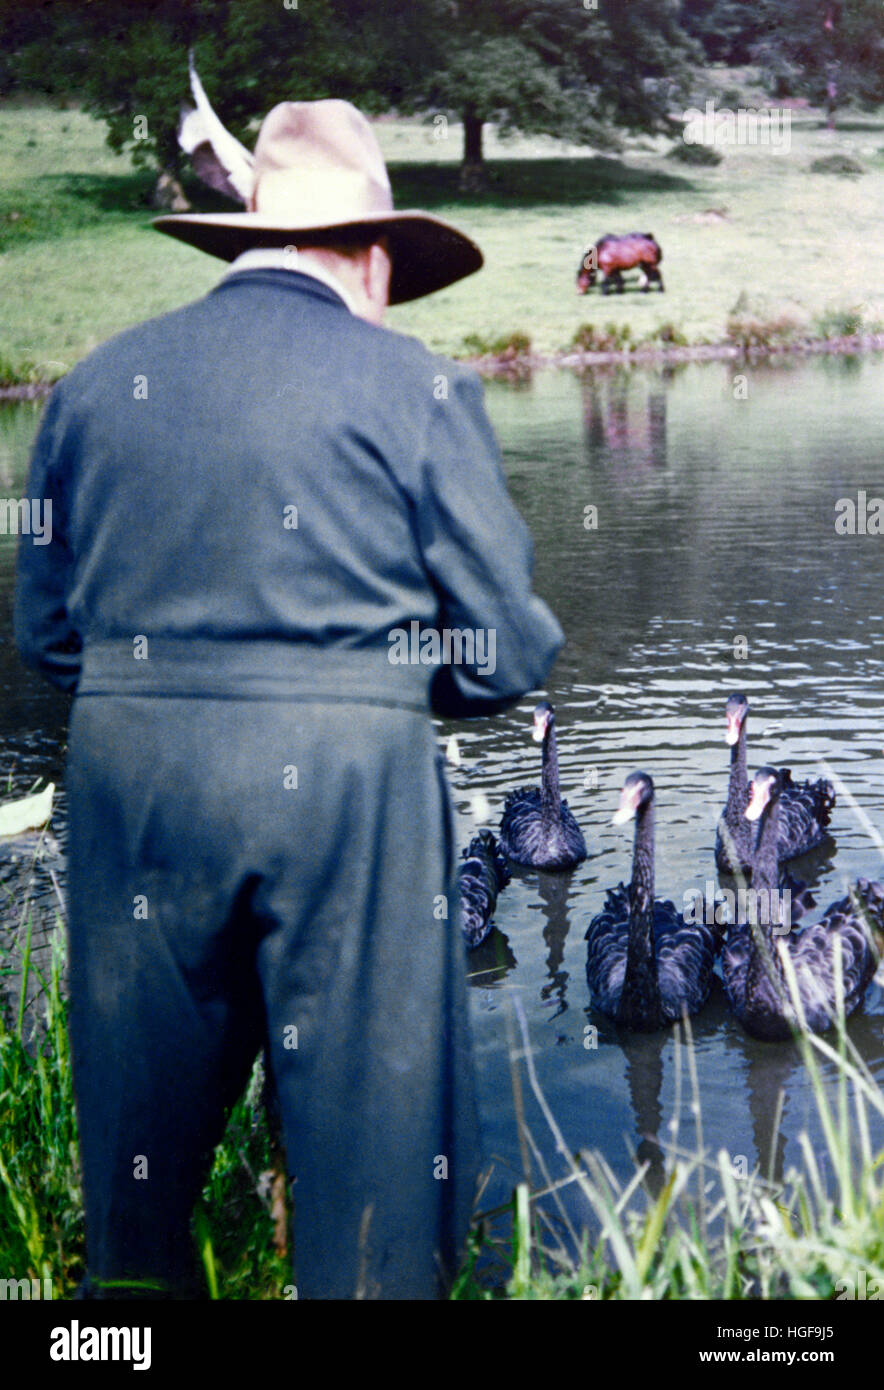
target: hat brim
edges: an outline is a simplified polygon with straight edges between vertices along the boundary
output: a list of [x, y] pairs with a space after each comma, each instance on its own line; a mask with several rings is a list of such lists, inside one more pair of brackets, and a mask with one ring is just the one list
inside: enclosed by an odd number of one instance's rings
[[305, 244], [308, 234], [378, 227], [389, 240], [392, 268], [389, 303], [393, 305], [411, 301], [446, 287], [482, 268], [484, 257], [477, 244], [451, 224], [426, 213], [411, 210], [376, 214], [344, 223], [324, 224], [296, 229], [275, 222], [258, 212], [163, 215], [153, 220], [153, 227], [222, 260], [233, 261], [242, 253], [257, 246], [272, 247]]

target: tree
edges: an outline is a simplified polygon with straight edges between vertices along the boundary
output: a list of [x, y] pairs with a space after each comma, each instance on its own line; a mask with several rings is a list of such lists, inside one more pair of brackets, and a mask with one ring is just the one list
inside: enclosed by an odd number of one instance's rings
[[169, 176], [184, 167], [176, 138], [181, 104], [188, 99], [187, 53], [193, 46], [200, 74], [219, 116], [240, 139], [247, 139], [251, 125], [278, 101], [336, 96], [353, 100], [372, 113], [386, 109], [403, 94], [403, 76], [419, 66], [423, 37], [407, 20], [411, 0], [291, 0], [94, 0], [48, 0], [35, 11], [27, 5], [6, 5], [15, 44], [5, 70], [6, 84], [57, 93], [75, 88], [86, 110], [107, 123], [107, 142], [117, 151], [129, 149], [136, 164], [152, 166]]
[[681, 17], [683, 26], [687, 33], [701, 43], [706, 57], [711, 63], [732, 65], [747, 64], [752, 60], [755, 45], [763, 38], [764, 19], [759, 13], [758, 0], [683, 0]]
[[23, 4], [20, 0], [0, 0], [0, 31], [3, 41], [0, 51], [0, 95], [7, 95], [18, 89], [53, 95], [68, 91], [80, 79], [78, 43], [81, 32], [81, 17], [73, 7], [45, 3], [38, 5]]
[[546, 134], [610, 148], [617, 145], [616, 128], [647, 131], [665, 129], [672, 102], [683, 95], [690, 62], [699, 53], [680, 27], [676, 0], [591, 0], [582, 6], [570, 0], [452, 0], [442, 5], [434, 2], [422, 6], [435, 57], [433, 67], [410, 85], [413, 107], [445, 113], [462, 121], [464, 132], [464, 180], [474, 184], [483, 176], [483, 127], [492, 121], [499, 131]]
[[[358, 101], [372, 111], [388, 105], [386, 94], [377, 90], [375, 79], [378, 63], [368, 24], [360, 26], [360, 11], [369, 7], [351, 0], [313, 0], [288, 9], [278, 0], [164, 0], [129, 25], [120, 4], [113, 4], [114, 63], [92, 63], [83, 88], [86, 108], [108, 123], [108, 140], [115, 149], [131, 148], [137, 163], [152, 158], [164, 169], [180, 168], [177, 129], [181, 103], [189, 98], [186, 54], [194, 47], [198, 70], [220, 117], [239, 138], [246, 139], [253, 122], [278, 102], [290, 99], [310, 100], [335, 95]], [[148, 138], [132, 133], [136, 114], [146, 117]], [[129, 0], [129, 8], [143, 11], [145, 7]]]
[[756, 49], [756, 56], [777, 95], [801, 95], [826, 109], [829, 127], [834, 128], [836, 110], [850, 102], [868, 108], [884, 102], [884, 7], [879, 0], [758, 0], [767, 33]]

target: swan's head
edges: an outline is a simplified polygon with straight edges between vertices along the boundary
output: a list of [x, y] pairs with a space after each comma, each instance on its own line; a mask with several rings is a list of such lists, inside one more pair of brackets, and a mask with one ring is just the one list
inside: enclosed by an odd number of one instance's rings
[[552, 724], [554, 714], [553, 707], [547, 700], [538, 704], [534, 710], [532, 739], [538, 743], [543, 743]]
[[734, 693], [729, 696], [726, 706], [726, 742], [729, 747], [735, 745], [739, 740], [743, 724], [749, 708], [748, 701], [745, 695], [741, 693]]
[[619, 825], [633, 819], [643, 807], [647, 806], [654, 799], [654, 785], [651, 776], [639, 770], [628, 775], [621, 791], [619, 808], [612, 818], [612, 824]]
[[764, 766], [757, 771], [751, 785], [751, 795], [749, 804], [745, 811], [745, 817], [751, 821], [756, 821], [761, 817], [767, 807], [777, 800], [780, 794], [782, 783], [782, 777], [778, 770], [769, 766]]

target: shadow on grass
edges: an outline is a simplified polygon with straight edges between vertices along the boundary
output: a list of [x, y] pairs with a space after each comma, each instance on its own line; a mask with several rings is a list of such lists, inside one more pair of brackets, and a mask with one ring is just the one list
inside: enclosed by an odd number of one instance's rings
[[58, 239], [101, 223], [127, 220], [135, 214], [148, 215], [154, 178], [150, 172], [134, 171], [127, 175], [78, 174], [47, 174], [0, 190], [0, 252], [23, 244]]
[[[461, 192], [459, 164], [394, 163], [389, 166], [397, 206], [432, 208], [458, 206], [467, 209], [507, 210], [548, 205], [575, 206], [597, 201], [616, 205], [633, 203], [644, 195], [694, 191], [691, 179], [651, 166], [633, 166], [612, 157], [505, 159], [487, 161], [487, 186], [476, 192]], [[155, 174], [149, 170], [135, 170], [126, 174], [71, 173], [47, 174], [0, 191], [0, 252], [31, 243], [58, 239], [102, 223], [126, 221], [137, 217], [145, 222], [158, 211], [151, 205]], [[195, 211], [238, 211], [240, 206], [208, 189], [188, 172], [181, 181]]]
[[74, 199], [87, 204], [100, 213], [126, 213], [151, 209], [151, 196], [156, 176], [149, 170], [137, 170], [125, 175], [74, 173], [59, 175], [46, 175], [36, 182], [50, 186], [60, 199]]
[[460, 165], [436, 164], [392, 163], [388, 166], [397, 206], [436, 206], [458, 204], [466, 208], [504, 208], [537, 206], [545, 203], [575, 205], [597, 200], [615, 204], [632, 200], [637, 193], [693, 192], [694, 184], [685, 177], [652, 167], [634, 166], [617, 159], [602, 156], [565, 158], [513, 159], [488, 160], [486, 167], [486, 186], [478, 192], [462, 192], [459, 185]]
[[[840, 120], [836, 118], [834, 135], [846, 132], [871, 132], [884, 137], [884, 122], [871, 118], [867, 120], [857, 119]], [[821, 118], [815, 127], [820, 130], [824, 130], [828, 128], [826, 120]]]

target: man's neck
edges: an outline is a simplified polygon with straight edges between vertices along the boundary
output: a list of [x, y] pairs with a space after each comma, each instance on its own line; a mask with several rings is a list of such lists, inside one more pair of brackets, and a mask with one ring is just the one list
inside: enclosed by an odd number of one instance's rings
[[312, 277], [324, 283], [338, 294], [351, 313], [357, 313], [352, 297], [336, 276], [307, 253], [299, 251], [294, 247], [282, 248], [253, 248], [243, 253], [233, 261], [227, 273], [230, 274], [245, 270], [271, 268], [298, 272]]

